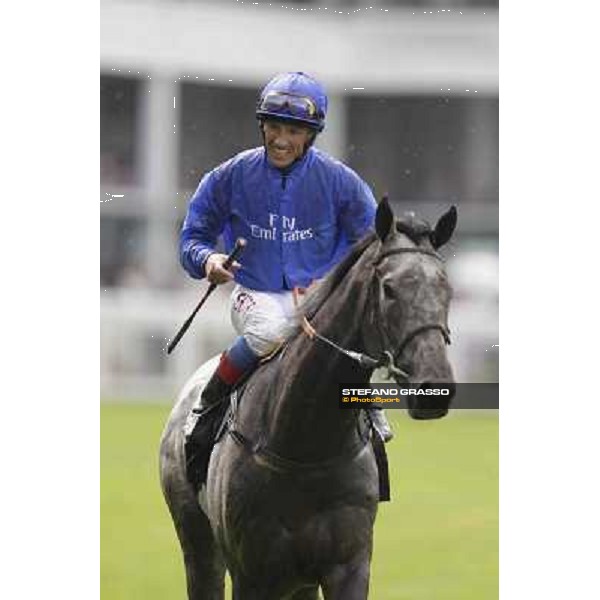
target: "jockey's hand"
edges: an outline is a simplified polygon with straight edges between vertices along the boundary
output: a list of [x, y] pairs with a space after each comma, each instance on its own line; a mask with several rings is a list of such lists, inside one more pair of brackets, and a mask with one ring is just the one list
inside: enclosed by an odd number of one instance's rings
[[227, 258], [227, 255], [218, 253], [214, 253], [209, 256], [205, 264], [205, 271], [207, 279], [210, 283], [219, 284], [227, 283], [233, 279], [234, 273], [241, 265], [236, 260], [232, 263], [230, 270], [226, 270], [223, 265]]

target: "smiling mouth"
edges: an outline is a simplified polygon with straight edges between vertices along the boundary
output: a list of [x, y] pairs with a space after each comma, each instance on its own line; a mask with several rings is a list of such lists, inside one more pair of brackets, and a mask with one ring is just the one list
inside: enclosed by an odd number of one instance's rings
[[286, 150], [271, 149], [269, 153], [270, 159], [277, 163], [287, 164], [293, 157], [290, 151]]

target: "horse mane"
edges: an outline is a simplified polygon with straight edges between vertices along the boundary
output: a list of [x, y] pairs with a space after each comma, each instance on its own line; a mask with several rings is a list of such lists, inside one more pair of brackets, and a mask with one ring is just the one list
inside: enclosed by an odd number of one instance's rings
[[[325, 278], [314, 293], [305, 300], [304, 313], [308, 319], [312, 319], [324, 303], [341, 282], [349, 271], [375, 241], [379, 239], [374, 231], [368, 233], [352, 247], [349, 253]], [[405, 235], [418, 247], [424, 239], [429, 242], [432, 231], [431, 225], [426, 221], [415, 216], [414, 212], [406, 212], [401, 218], [395, 219], [395, 225], [396, 231]]]
[[333, 270], [328, 273], [315, 292], [308, 297], [302, 310], [308, 319], [312, 318], [344, 278], [348, 272], [354, 265], [358, 261], [377, 238], [376, 232], [370, 232], [360, 240], [354, 244], [349, 253]]

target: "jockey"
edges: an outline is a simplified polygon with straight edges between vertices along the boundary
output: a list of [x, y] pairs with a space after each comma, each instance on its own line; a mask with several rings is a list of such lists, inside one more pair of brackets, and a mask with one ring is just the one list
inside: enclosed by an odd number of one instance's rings
[[[222, 355], [217, 369], [203, 391], [201, 403], [206, 408], [226, 396], [240, 378], [256, 366], [259, 360], [272, 352], [299, 327], [299, 322], [293, 299], [293, 288], [305, 288], [322, 277], [344, 257], [352, 245], [373, 227], [376, 202], [368, 185], [351, 169], [313, 146], [316, 136], [323, 130], [328, 103], [326, 93], [319, 82], [301, 71], [277, 74], [261, 92], [256, 110], [263, 146], [241, 152], [205, 175], [191, 199], [180, 237], [180, 262], [192, 278], [200, 279], [206, 277], [211, 283], [222, 284], [234, 279], [236, 284], [231, 297], [231, 316], [233, 325], [239, 336]], [[228, 255], [214, 251], [219, 234], [223, 236], [226, 251], [230, 251], [238, 237], [246, 238], [247, 244], [241, 264], [234, 262], [230, 271], [222, 266]], [[393, 435], [381, 409], [373, 408], [371, 414], [375, 426], [386, 441]]]

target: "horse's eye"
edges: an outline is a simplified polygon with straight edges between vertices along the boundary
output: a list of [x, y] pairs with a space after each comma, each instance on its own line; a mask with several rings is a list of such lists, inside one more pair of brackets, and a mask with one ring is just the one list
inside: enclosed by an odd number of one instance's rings
[[396, 289], [392, 284], [388, 282], [384, 282], [382, 285], [384, 294], [387, 298], [391, 299], [395, 299], [396, 298], [398, 294]]

